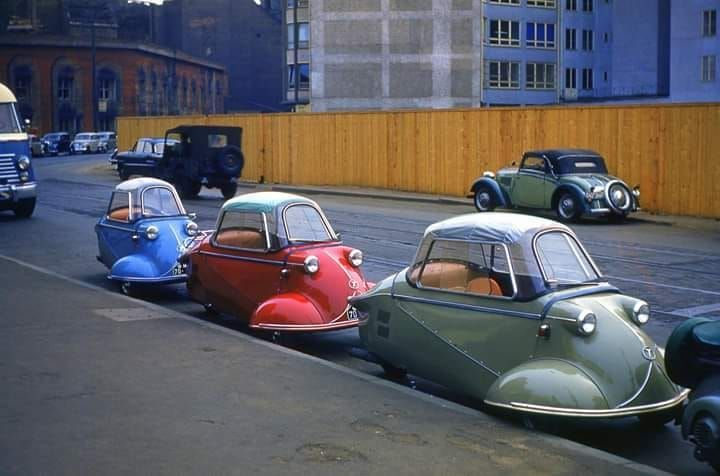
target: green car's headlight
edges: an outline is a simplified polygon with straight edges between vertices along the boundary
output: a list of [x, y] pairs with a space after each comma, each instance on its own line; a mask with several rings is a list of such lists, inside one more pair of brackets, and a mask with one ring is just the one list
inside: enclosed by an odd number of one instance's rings
[[580, 335], [586, 336], [592, 334], [596, 330], [597, 324], [597, 319], [594, 313], [588, 310], [582, 310], [576, 319], [577, 325], [577, 330]]
[[633, 306], [632, 317], [633, 321], [638, 325], [641, 326], [645, 324], [649, 321], [650, 313], [649, 305], [646, 302], [639, 301]]

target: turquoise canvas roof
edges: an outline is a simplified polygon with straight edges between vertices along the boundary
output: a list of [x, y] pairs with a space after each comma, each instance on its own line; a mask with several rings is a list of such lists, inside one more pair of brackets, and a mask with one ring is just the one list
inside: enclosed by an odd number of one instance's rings
[[243, 211], [261, 213], [269, 213], [278, 208], [282, 208], [293, 203], [305, 203], [316, 206], [315, 202], [302, 196], [286, 193], [269, 191], [271, 192], [261, 192], [251, 193], [239, 196], [225, 202], [222, 207], [222, 211]]

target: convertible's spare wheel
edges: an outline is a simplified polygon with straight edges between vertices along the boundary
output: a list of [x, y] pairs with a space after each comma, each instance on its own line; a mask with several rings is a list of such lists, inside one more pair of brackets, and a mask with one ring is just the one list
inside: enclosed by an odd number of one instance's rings
[[239, 176], [244, 165], [244, 158], [242, 152], [237, 147], [229, 146], [222, 149], [217, 156], [217, 166], [219, 171], [226, 175], [235, 177]]

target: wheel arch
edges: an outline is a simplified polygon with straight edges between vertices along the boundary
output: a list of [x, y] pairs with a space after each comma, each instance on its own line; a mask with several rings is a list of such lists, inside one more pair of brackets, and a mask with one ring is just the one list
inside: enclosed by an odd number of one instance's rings
[[581, 209], [581, 213], [586, 212], [587, 208], [587, 202], [585, 199], [585, 194], [582, 189], [578, 186], [574, 184], [563, 184], [556, 188], [556, 189], [553, 193], [551, 200], [551, 206], [554, 211], [557, 208], [560, 197], [565, 193], [569, 193], [573, 195], [576, 199]]
[[482, 177], [475, 180], [471, 186], [470, 190], [472, 194], [475, 194], [478, 188], [482, 185], [487, 186], [493, 194], [493, 198], [495, 199], [498, 207], [507, 207], [511, 204], [509, 197], [495, 179], [488, 177]]

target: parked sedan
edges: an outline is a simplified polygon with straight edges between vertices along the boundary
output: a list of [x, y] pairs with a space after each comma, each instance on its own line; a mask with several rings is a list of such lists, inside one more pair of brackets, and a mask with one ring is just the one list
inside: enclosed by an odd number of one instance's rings
[[583, 215], [596, 216], [606, 216], [617, 219], [624, 219], [629, 213], [639, 210], [639, 185], [632, 189], [623, 181], [609, 174], [603, 158], [595, 151], [576, 149], [530, 151], [524, 154], [519, 166], [513, 166], [499, 170], [496, 177], [494, 173], [487, 171], [472, 184], [468, 197], [473, 197], [476, 209], [481, 212], [490, 211], [498, 207], [542, 210], [547, 209], [554, 210], [561, 220], [572, 221]]
[[369, 285], [360, 268], [364, 258], [361, 251], [344, 246], [317, 204], [301, 196], [272, 192], [260, 192], [240, 196], [225, 202], [219, 214], [216, 231], [203, 239], [183, 260], [189, 262], [187, 287], [192, 298], [211, 310], [235, 316], [247, 322], [251, 328], [277, 332], [306, 332], [335, 330], [357, 326], [356, 314], [350, 309], [347, 298], [368, 291]]
[[71, 151], [74, 153], [79, 153], [94, 154], [101, 151], [101, 138], [100, 134], [90, 133], [77, 133], [71, 145]]
[[[138, 139], [131, 150], [119, 153], [110, 159], [111, 161], [114, 159], [118, 173], [121, 179], [126, 180], [132, 175], [136, 175], [151, 176], [155, 174], [157, 163], [162, 157], [166, 142], [165, 138], [151, 138], [147, 137]], [[168, 139], [167, 144], [174, 145], [178, 144], [178, 140]]]
[[108, 278], [121, 283], [122, 292], [130, 294], [135, 286], [146, 284], [164, 284], [184, 281], [186, 277], [184, 266], [177, 260], [185, 251], [185, 246], [198, 232], [192, 216], [186, 213], [174, 187], [170, 184], [161, 180], [149, 178], [140, 178], [120, 183], [111, 196], [108, 210], [95, 226], [99, 250], [98, 260], [109, 269]]
[[374, 358], [395, 376], [408, 372], [435, 381], [455, 391], [477, 398], [492, 407], [520, 412], [583, 418], [602, 418], [632, 416], [663, 424], [676, 416], [687, 394], [668, 379], [662, 351], [642, 329], [651, 316], [646, 301], [625, 295], [605, 281], [597, 267], [570, 228], [552, 221], [518, 214], [494, 213], [463, 215], [431, 225], [425, 233], [410, 267], [382, 281], [367, 294], [349, 299], [359, 313], [361, 340]]
[[47, 145], [47, 152], [51, 155], [55, 156], [64, 152], [72, 154], [72, 152], [70, 147], [71, 141], [70, 135], [65, 132], [53, 132], [43, 135], [42, 140]]
[[117, 147], [117, 140], [115, 132], [107, 131], [97, 133], [99, 142], [98, 147], [100, 152], [110, 152], [114, 151]]

